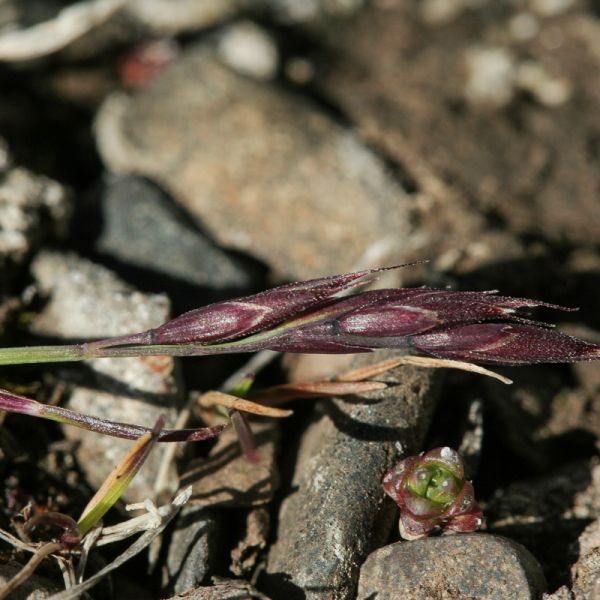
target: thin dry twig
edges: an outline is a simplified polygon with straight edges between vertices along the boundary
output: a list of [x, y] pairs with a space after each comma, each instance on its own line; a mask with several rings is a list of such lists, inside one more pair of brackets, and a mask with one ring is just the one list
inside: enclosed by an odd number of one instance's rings
[[210, 391], [201, 395], [197, 402], [204, 408], [208, 408], [216, 406], [222, 406], [226, 408], [268, 417], [281, 418], [287, 417], [293, 414], [292, 410], [274, 408], [262, 405], [255, 402], [218, 391]]
[[319, 381], [310, 383], [294, 383], [278, 385], [261, 391], [253, 398], [256, 402], [270, 406], [295, 399], [306, 398], [318, 398], [330, 396], [340, 396], [354, 394], [360, 394], [385, 389], [388, 385], [382, 382], [370, 381], [351, 381], [347, 382], [335, 381]]
[[349, 371], [338, 375], [335, 379], [342, 382], [360, 381], [380, 374], [401, 365], [410, 365], [419, 367], [434, 368], [447, 368], [454, 369], [481, 374], [497, 380], [508, 385], [513, 384], [512, 380], [486, 368], [468, 362], [417, 356], [402, 356], [369, 366]]
[[[171, 468], [180, 444], [174, 443], [166, 445], [162, 452], [153, 490], [156, 498], [168, 491], [171, 492], [175, 491], [170, 483], [170, 479]], [[174, 429], [181, 429], [185, 428], [191, 416], [192, 412], [193, 402], [189, 401], [185, 407], [180, 412], [174, 425]]]
[[81, 554], [75, 573], [75, 583], [78, 584], [82, 582], [87, 564], [89, 554], [94, 546], [95, 546], [103, 531], [102, 525], [97, 525], [96, 527], [92, 528], [88, 534], [84, 537], [81, 549]]
[[81, 594], [90, 589], [95, 585], [104, 577], [138, 554], [148, 546], [166, 527], [179, 511], [182, 506], [191, 498], [192, 489], [190, 485], [176, 496], [171, 504], [160, 508], [165, 508], [165, 512], [161, 512], [162, 522], [157, 528], [147, 531], [126, 550], [121, 554], [111, 563], [102, 569], [90, 578], [68, 590], [51, 596], [48, 600], [76, 600]]
[[148, 512], [142, 515], [137, 516], [112, 526], [104, 527], [101, 536], [96, 544], [97, 546], [101, 546], [120, 541], [137, 534], [141, 532], [152, 530], [160, 527], [164, 517], [168, 514], [171, 504], [164, 505], [157, 508], [151, 500], [148, 499], [142, 503], [138, 503], [126, 506], [126, 510], [137, 510], [144, 507]]
[[70, 589], [72, 587], [77, 584], [76, 576], [71, 557], [65, 557], [57, 555], [53, 555], [56, 561], [63, 577], [64, 584], [66, 589]]
[[37, 24], [25, 29], [10, 31], [0, 35], [0, 61], [18, 61], [35, 59], [57, 51], [61, 49], [104, 22], [116, 12], [126, 5], [129, 0], [91, 0], [63, 8], [54, 19]]
[[12, 546], [22, 551], [33, 553], [35, 553], [37, 549], [36, 547], [28, 543], [23, 541], [9, 533], [1, 529], [0, 530], [0, 538]]
[[16, 575], [8, 582], [4, 588], [0, 590], [0, 600], [2, 600], [6, 598], [29, 578], [31, 577], [40, 563], [48, 556], [63, 549], [62, 544], [57, 542], [50, 542], [38, 548], [30, 559]]

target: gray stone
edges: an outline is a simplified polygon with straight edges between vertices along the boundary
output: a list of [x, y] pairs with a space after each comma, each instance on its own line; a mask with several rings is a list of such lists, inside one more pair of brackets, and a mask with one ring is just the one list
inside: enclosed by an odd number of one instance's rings
[[[439, 372], [403, 367], [377, 377], [390, 384], [387, 389], [354, 399], [324, 401], [320, 406], [322, 416], [312, 424], [302, 438], [291, 494], [282, 503], [276, 542], [270, 551], [265, 581], [274, 597], [340, 600], [354, 598], [360, 566], [375, 543], [382, 542], [389, 533], [392, 523], [381, 485], [384, 472], [391, 467], [397, 457], [399, 442], [403, 452], [413, 453], [419, 449], [430, 420], [435, 401]], [[386, 351], [355, 357], [352, 367], [375, 363], [393, 356], [393, 352]]]
[[[13, 168], [3, 172], [3, 158], [0, 156], [0, 268], [4, 268], [9, 264], [19, 264], [39, 243], [42, 239], [50, 234], [60, 235], [65, 233], [71, 213], [72, 205], [68, 194], [60, 184], [45, 177], [35, 175], [23, 168]], [[0, 155], [5, 151], [0, 148]]]
[[243, 538], [239, 542], [236, 548], [231, 551], [231, 558], [230, 571], [235, 575], [241, 577], [246, 575], [250, 576], [256, 567], [262, 553], [267, 545], [270, 529], [270, 518], [269, 511], [264, 507], [258, 507], [249, 511], [246, 517], [246, 532]]
[[214, 585], [199, 587], [177, 596], [167, 599], [170, 600], [267, 600], [271, 600], [268, 597], [261, 593], [246, 581], [213, 577]]
[[250, 285], [249, 276], [241, 264], [213, 244], [195, 228], [180, 216], [172, 200], [153, 184], [141, 178], [130, 176], [110, 178], [102, 195], [100, 204], [103, 227], [96, 244], [97, 250], [130, 265], [145, 268], [194, 285], [206, 286], [213, 289], [242, 288]]
[[[157, 326], [169, 318], [169, 302], [165, 296], [143, 294], [132, 289], [105, 268], [76, 256], [44, 251], [38, 255], [32, 264], [32, 272], [41, 291], [49, 295], [49, 301], [30, 327], [37, 334], [69, 339], [91, 339], [127, 334]], [[141, 357], [133, 358], [96, 359], [89, 362], [92, 373], [89, 381], [73, 386], [67, 406], [72, 409], [117, 421], [139, 424], [151, 427], [162, 413], [166, 415], [168, 424], [174, 422], [177, 412], [178, 384], [174, 370], [174, 360], [168, 357]], [[77, 452], [79, 462], [93, 486], [98, 487], [131, 446], [131, 441], [118, 439], [65, 425], [65, 436], [80, 442]], [[125, 495], [127, 501], [136, 502], [153, 496], [155, 479], [164, 448], [160, 445], [150, 455], [143, 467], [133, 480]], [[173, 478], [168, 483], [176, 485]]]
[[195, 459], [187, 466], [180, 479], [182, 486], [192, 485], [191, 505], [209, 507], [237, 507], [260, 506], [271, 501], [279, 481], [279, 477], [275, 462], [275, 455], [279, 434], [277, 424], [272, 421], [250, 423], [260, 460], [256, 462], [249, 462], [241, 452], [238, 436], [233, 428], [228, 428], [221, 434], [207, 457]]
[[545, 522], [560, 521], [577, 523], [577, 520], [600, 518], [600, 459], [593, 457], [588, 460], [575, 462], [561, 466], [548, 475], [516, 482], [496, 492], [488, 504], [489, 526], [500, 525], [504, 526], [517, 525], [529, 522], [533, 525], [539, 523], [542, 527]]
[[571, 574], [570, 581], [573, 589], [563, 586], [553, 594], [544, 596], [544, 600], [595, 600], [600, 597], [600, 520], [596, 519], [581, 532], [577, 541], [571, 548], [571, 554], [577, 553], [577, 558], [571, 568]]
[[[10, 595], [10, 600], [42, 600], [51, 596], [61, 591], [61, 588], [46, 578], [33, 574], [20, 586]], [[10, 561], [4, 564], [0, 564], [0, 590], [21, 570], [22, 565], [14, 561]]]
[[361, 568], [358, 596], [358, 600], [405, 600], [430, 600], [434, 598], [476, 598], [480, 600], [516, 600], [537, 599], [546, 588], [544, 577], [540, 567], [536, 560], [523, 546], [505, 538], [484, 534], [460, 534], [449, 536], [422, 539], [410, 542], [399, 542], [379, 549], [372, 553]]
[[574, 600], [574, 596], [567, 586], [563, 585], [557, 590], [551, 594], [542, 594], [542, 600]]
[[[550, 588], [555, 588], [569, 579], [580, 581], [582, 589], [591, 589], [600, 575], [599, 561], [600, 550], [594, 547], [599, 537], [582, 535], [582, 529], [591, 521], [600, 518], [600, 462], [596, 456], [590, 459], [569, 463], [555, 469], [549, 474], [542, 477], [527, 478], [497, 490], [487, 504], [485, 512], [489, 530], [508, 536], [528, 547], [544, 566]], [[574, 564], [573, 568], [570, 576], [569, 567]]]
[[177, 519], [173, 534], [169, 544], [163, 583], [167, 593], [176, 594], [181, 594], [205, 582], [215, 567], [215, 559], [218, 554], [222, 538], [222, 517], [215, 511], [192, 506], [183, 508]]
[[336, 123], [311, 102], [241, 76], [222, 66], [207, 47], [195, 46], [186, 51], [178, 61], [156, 78], [153, 84], [131, 99], [121, 94], [110, 96], [99, 112], [96, 125], [98, 147], [107, 167], [118, 172], [143, 174], [161, 183], [220, 245], [252, 254], [272, 267], [278, 276], [297, 279], [352, 270], [357, 264], [381, 264], [406, 258], [410, 245], [412, 203], [375, 154], [368, 150], [352, 131]]

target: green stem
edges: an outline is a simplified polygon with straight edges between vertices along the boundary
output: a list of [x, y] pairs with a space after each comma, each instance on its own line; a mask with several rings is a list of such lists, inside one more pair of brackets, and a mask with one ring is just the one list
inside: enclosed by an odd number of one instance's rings
[[6, 348], [0, 348], [0, 365], [6, 365], [79, 361], [97, 358], [121, 357], [156, 356], [196, 356], [243, 352], [251, 352], [263, 349], [262, 342], [279, 334], [279, 330], [275, 329], [270, 331], [258, 333], [243, 339], [219, 344], [205, 345], [194, 344], [170, 345], [127, 345], [117, 346], [90, 344], [82, 344], [58, 346], [37, 346]]
[[66, 345], [64, 346], [36, 346], [26, 347], [0, 348], [0, 365], [8, 365], [36, 363], [75, 361], [83, 360], [90, 357], [85, 355], [85, 345]]

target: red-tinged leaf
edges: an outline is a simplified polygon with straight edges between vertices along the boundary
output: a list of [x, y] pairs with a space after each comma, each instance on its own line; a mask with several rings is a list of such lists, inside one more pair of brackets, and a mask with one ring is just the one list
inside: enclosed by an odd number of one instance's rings
[[243, 453], [247, 460], [251, 462], [256, 463], [260, 461], [260, 455], [257, 450], [251, 430], [243, 414], [236, 410], [230, 410], [230, 416], [231, 422], [236, 432]]
[[399, 527], [401, 537], [406, 540], [416, 540], [428, 536], [438, 526], [437, 523], [428, 519], [421, 519], [417, 518], [407, 511], [400, 512]]
[[457, 479], [464, 479], [464, 465], [462, 459], [457, 451], [447, 446], [443, 447], [435, 448], [425, 453], [419, 460], [424, 464], [430, 463], [430, 462], [443, 464]]
[[81, 534], [75, 520], [70, 516], [57, 512], [49, 511], [36, 514], [26, 521], [24, 525], [24, 531], [28, 536], [37, 528], [41, 526], [50, 526], [56, 528], [62, 529], [63, 533], [60, 537], [60, 542], [66, 547], [72, 548], [78, 546], [81, 540]]
[[[34, 400], [5, 391], [0, 391], [0, 410], [43, 418], [78, 427], [103, 434], [126, 439], [135, 439], [146, 433], [153, 430], [142, 426], [117, 422], [76, 412], [62, 407], [42, 404]], [[218, 426], [192, 429], [163, 429], [158, 434], [158, 442], [189, 442], [202, 441], [214, 438], [224, 429], [225, 425], [216, 425]]]
[[24, 414], [31, 416], [42, 416], [41, 413], [45, 406], [33, 400], [4, 390], [0, 390], [0, 410], [12, 413]]
[[386, 473], [383, 480], [383, 486], [384, 490], [397, 504], [401, 505], [402, 487], [403, 489], [406, 474], [411, 472], [420, 459], [420, 457], [414, 456], [402, 460]]
[[464, 514], [469, 513], [475, 509], [479, 509], [475, 499], [475, 494], [473, 486], [471, 482], [465, 480], [464, 484], [451, 505], [444, 514], [444, 518], [455, 517]]
[[470, 513], [453, 517], [445, 524], [444, 529], [446, 531], [452, 531], [458, 533], [470, 533], [479, 530], [484, 524], [484, 518], [481, 510], [477, 509]]

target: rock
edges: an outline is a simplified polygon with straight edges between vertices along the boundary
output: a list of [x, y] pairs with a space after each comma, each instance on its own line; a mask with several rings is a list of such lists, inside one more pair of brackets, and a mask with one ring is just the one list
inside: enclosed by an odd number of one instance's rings
[[163, 295], [145, 295], [132, 289], [107, 269], [88, 260], [72, 254], [44, 251], [33, 261], [31, 269], [40, 293], [49, 296], [49, 301], [42, 313], [36, 317], [31, 328], [34, 334], [71, 339], [85, 339], [115, 336], [149, 328], [168, 319], [169, 300]]
[[467, 8], [468, 4], [465, 0], [424, 0], [419, 5], [419, 10], [422, 20], [427, 24], [433, 26], [441, 25], [452, 21], [458, 16]]
[[566, 79], [554, 77], [549, 73], [538, 63], [531, 61], [524, 61], [519, 66], [516, 75], [516, 83], [524, 90], [530, 93], [542, 104], [551, 107], [559, 106], [565, 103], [570, 99], [571, 91], [569, 83]]
[[505, 538], [484, 534], [461, 534], [434, 538], [427, 538], [410, 542], [399, 542], [379, 549], [371, 554], [361, 568], [358, 596], [359, 600], [370, 598], [429, 600], [433, 598], [477, 598], [483, 600], [513, 600], [537, 599], [546, 588], [544, 576], [538, 562], [523, 546]]
[[163, 573], [165, 592], [171, 594], [181, 594], [205, 582], [216, 567], [215, 560], [222, 543], [222, 517], [217, 512], [193, 506], [185, 506], [179, 515], [169, 545], [165, 569]]
[[22, 303], [20, 299], [12, 297], [0, 300], [0, 337], [4, 335], [6, 325], [9, 320], [13, 314], [18, 310], [22, 308]]
[[243, 288], [251, 285], [249, 274], [239, 260], [229, 256], [213, 244], [179, 214], [172, 200], [150, 182], [134, 176], [110, 178], [100, 200], [102, 229], [95, 246], [98, 251], [127, 264], [142, 268], [195, 285], [208, 287], [212, 289]]
[[[399, 443], [403, 452], [413, 453], [419, 449], [428, 426], [435, 401], [439, 373], [406, 367], [393, 370], [379, 377], [390, 384], [387, 389], [350, 400], [332, 399], [320, 404], [319, 416], [302, 437], [291, 492], [281, 506], [276, 542], [270, 550], [265, 581], [266, 591], [276, 597], [316, 599], [327, 598], [338, 600], [355, 598], [359, 567], [374, 544], [387, 538], [392, 525], [388, 505], [383, 502], [382, 477], [397, 458]], [[393, 352], [386, 351], [355, 357], [352, 367], [366, 366], [391, 357]]]
[[205, 0], [199, 3], [194, 0], [137, 0], [130, 3], [127, 8], [130, 15], [140, 23], [156, 32], [173, 34], [208, 27], [225, 21], [238, 14], [243, 14], [251, 10], [268, 13], [274, 20], [287, 24], [298, 24], [340, 16], [347, 16], [356, 12], [365, 4], [365, 0], [306, 0], [302, 3], [291, 0]]
[[506, 49], [489, 47], [490, 48], [473, 48], [466, 54], [467, 70], [467, 79], [465, 89], [466, 98], [475, 105], [498, 107], [506, 105], [511, 101], [514, 93], [515, 67], [515, 61]]
[[487, 505], [485, 512], [490, 532], [506, 535], [528, 547], [543, 565], [551, 590], [569, 579], [569, 566], [578, 559], [578, 538], [590, 521], [600, 518], [600, 462], [596, 456], [589, 460], [567, 464], [542, 477], [526, 479], [497, 490]]
[[575, 4], [574, 0], [530, 0], [529, 3], [533, 11], [544, 17], [552, 17], [561, 14], [570, 10]]
[[264, 3], [270, 10], [276, 18], [286, 24], [296, 24], [305, 23], [337, 16], [349, 16], [357, 12], [366, 4], [366, 0], [307, 0], [303, 2], [298, 2], [294, 0], [259, 0], [260, 3]]
[[[0, 158], [0, 268], [4, 270], [9, 265], [20, 264], [27, 255], [48, 235], [60, 236], [66, 233], [72, 207], [71, 200], [65, 188], [58, 183], [45, 177], [35, 175], [23, 168], [14, 168], [4, 171], [2, 164], [4, 159]], [[0, 149], [0, 155], [4, 151]]]
[[580, 600], [595, 599], [599, 597], [600, 593], [600, 520], [597, 519], [586, 527], [580, 536], [578, 541], [579, 557], [571, 569], [571, 578], [573, 586], [573, 600]]
[[600, 517], [600, 459], [594, 457], [586, 461], [573, 462], [554, 470], [550, 475], [517, 482], [497, 491], [488, 504], [489, 525], [492, 529], [496, 520], [507, 526], [510, 522], [519, 523], [526, 519], [549, 520], [560, 518], [567, 520], [592, 520]]
[[[26, 581], [15, 590], [10, 596], [10, 600], [42, 600], [51, 596], [61, 591], [61, 588], [51, 581], [36, 574], [31, 574]], [[11, 560], [0, 565], [0, 590], [21, 570], [23, 565]]]
[[567, 586], [563, 585], [557, 590], [551, 594], [542, 594], [542, 600], [575, 600], [573, 595]]
[[235, 600], [239, 599], [270, 600], [268, 597], [260, 593], [250, 584], [242, 580], [238, 580], [214, 577], [213, 580], [215, 584], [214, 586], [199, 587], [186, 593], [167, 599], [170, 600]]
[[[165, 296], [143, 294], [132, 289], [105, 268], [76, 256], [44, 251], [38, 255], [32, 264], [32, 272], [40, 289], [49, 296], [49, 301], [30, 327], [34, 333], [68, 340], [98, 338], [127, 334], [157, 326], [169, 318], [169, 302]], [[96, 359], [88, 362], [91, 367], [91, 377], [86, 381], [73, 387], [67, 406], [74, 410], [118, 421], [152, 426], [161, 414], [166, 414], [168, 425], [173, 423], [177, 414], [178, 384], [173, 370], [174, 362], [170, 357], [141, 357], [135, 358]], [[65, 425], [65, 436], [80, 442], [77, 452], [78, 460], [92, 485], [98, 487], [131, 446], [131, 441], [118, 439]], [[127, 501], [136, 502], [152, 496], [158, 467], [164, 450], [159, 447], [149, 457], [140, 472], [133, 480], [125, 495]], [[175, 485], [175, 480], [171, 479], [168, 483]]]
[[235, 575], [241, 577], [245, 575], [250, 575], [256, 566], [261, 553], [266, 548], [270, 529], [270, 518], [268, 510], [262, 506], [249, 511], [246, 520], [246, 532], [244, 537], [238, 544], [236, 548], [231, 551], [231, 560], [230, 571]]
[[234, 16], [239, 10], [243, 0], [209, 0], [199, 3], [192, 0], [136, 0], [128, 4], [127, 9], [130, 17], [146, 28], [163, 35], [173, 35], [186, 31], [191, 31], [213, 26]]
[[133, 98], [117, 95], [109, 96], [96, 120], [97, 143], [105, 163], [114, 171], [143, 174], [159, 182], [219, 244], [252, 254], [272, 267], [280, 278], [305, 279], [319, 275], [346, 272], [365, 262], [380, 265], [407, 256], [410, 246], [410, 204], [402, 189], [387, 172], [383, 163], [349, 130], [337, 124], [311, 102], [238, 75], [221, 65], [206, 47], [198, 46], [188, 49], [177, 62], [157, 77], [151, 86]]
[[518, 384], [506, 389], [483, 382], [486, 401], [491, 413], [491, 417], [498, 429], [502, 431], [502, 444], [508, 447], [520, 462], [536, 472], [541, 473], [566, 460], [564, 442], [559, 435], [568, 429], [576, 429], [579, 424], [575, 422], [575, 413], [569, 410], [574, 408], [573, 403], [565, 401], [564, 376], [551, 366], [537, 365], [518, 372]]
[[181, 486], [192, 485], [192, 494], [190, 504], [207, 507], [222, 506], [226, 507], [255, 506], [265, 504], [271, 500], [278, 484], [278, 474], [275, 463], [275, 454], [278, 436], [276, 425], [273, 421], [251, 424], [256, 444], [261, 460], [256, 463], [249, 462], [242, 454], [237, 436], [233, 428], [226, 429], [219, 437], [207, 458], [199, 458], [189, 463], [181, 477]]
[[217, 49], [218, 56], [225, 64], [242, 75], [246, 75], [259, 80], [271, 80], [276, 76], [279, 62], [278, 50], [271, 36], [263, 29], [249, 21], [241, 21], [226, 28], [219, 38]]

